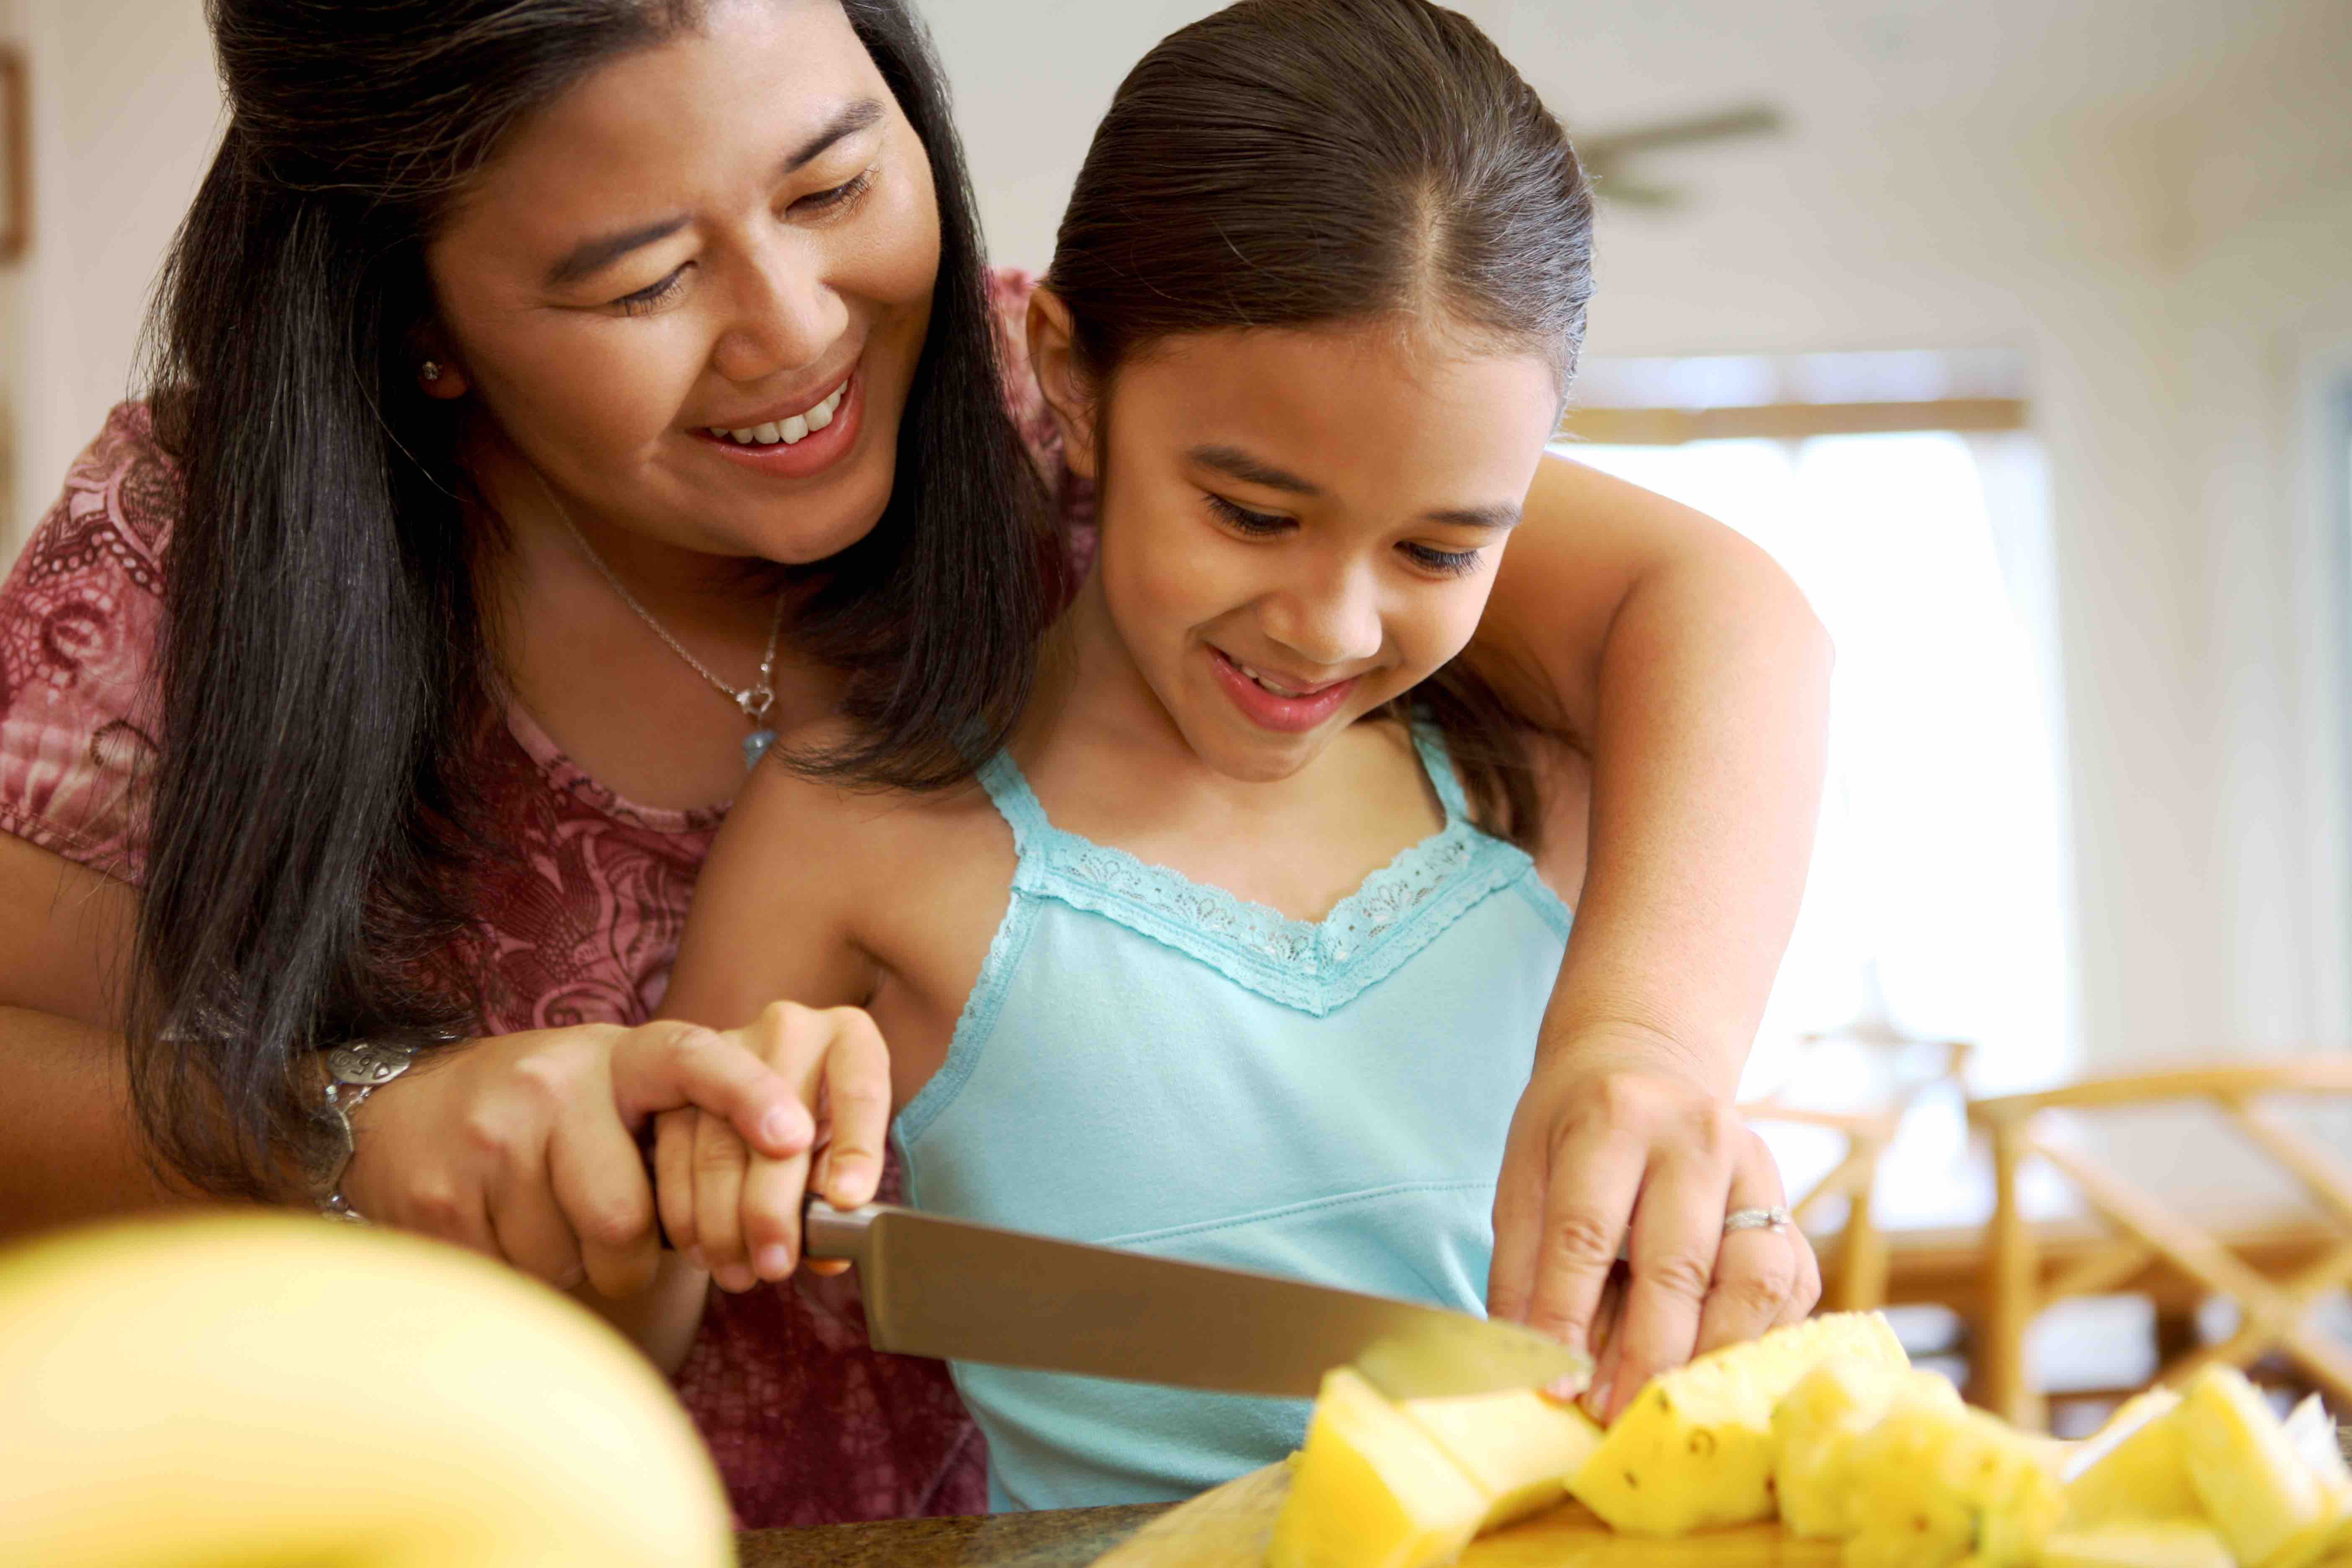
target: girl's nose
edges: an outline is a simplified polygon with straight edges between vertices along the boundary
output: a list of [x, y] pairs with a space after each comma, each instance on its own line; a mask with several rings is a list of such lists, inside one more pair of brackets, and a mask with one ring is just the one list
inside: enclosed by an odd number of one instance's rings
[[1366, 567], [1351, 563], [1339, 566], [1318, 579], [1297, 581], [1270, 595], [1264, 608], [1265, 632], [1272, 639], [1307, 663], [1327, 668], [1369, 660], [1378, 655], [1385, 641], [1375, 574]]
[[811, 254], [782, 246], [748, 260], [739, 275], [730, 319], [713, 350], [713, 367], [731, 383], [751, 384], [780, 373], [806, 369], [820, 360], [841, 338], [847, 326], [847, 310], [838, 293], [828, 285]]

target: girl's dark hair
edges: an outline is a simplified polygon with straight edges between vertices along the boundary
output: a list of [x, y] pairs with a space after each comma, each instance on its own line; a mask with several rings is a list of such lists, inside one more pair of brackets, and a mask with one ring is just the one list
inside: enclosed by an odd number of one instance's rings
[[[1535, 92], [1471, 21], [1423, 0], [1244, 0], [1164, 39], [1128, 76], [1097, 132], [1061, 226], [1046, 284], [1068, 308], [1080, 366], [1106, 392], [1117, 369], [1156, 342], [1188, 333], [1432, 315], [1496, 346], [1548, 357], [1565, 394], [1580, 351], [1592, 284], [1592, 195], [1566, 134]], [[1526, 844], [1537, 838], [1538, 805], [1524, 739], [1535, 726], [1460, 659], [1411, 694], [1444, 725], [1486, 826]]]
[[[495, 718], [456, 416], [414, 385], [433, 304], [423, 258], [428, 238], [513, 128], [601, 65], [698, 25], [699, 0], [207, 0], [232, 118], [171, 255], [150, 329], [151, 395], [185, 488], [172, 544], [150, 849], [128, 1017], [133, 1103], [152, 1156], [166, 1173], [223, 1194], [269, 1196], [324, 1141], [304, 1065], [313, 1048], [356, 1037], [429, 1040], [478, 1027], [481, 998], [464, 961], [469, 864], [497, 846], [475, 792]], [[854, 673], [851, 705], [867, 737], [831, 767], [914, 788], [956, 779], [1005, 736], [1026, 692], [1032, 647], [1051, 606], [1036, 569], [1043, 499], [1002, 398], [982, 244], [943, 78], [908, 0], [840, 0], [930, 157], [940, 207], [942, 251], [929, 333], [899, 436], [895, 494], [872, 533], [824, 567], [797, 640]]]

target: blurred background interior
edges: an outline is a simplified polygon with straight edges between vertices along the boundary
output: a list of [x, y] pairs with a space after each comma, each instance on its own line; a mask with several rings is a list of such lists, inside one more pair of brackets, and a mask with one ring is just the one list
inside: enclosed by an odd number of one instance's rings
[[[1949, 1352], [1982, 1400], [2074, 1429], [2106, 1398], [2189, 1358], [2221, 1355], [2352, 1400], [2342, 1285], [2352, 1274], [2352, 1125], [2323, 1091], [2352, 1086], [2352, 4], [2333, 0], [1464, 0], [1573, 130], [1600, 179], [1601, 284], [1564, 451], [1708, 510], [1768, 548], [1804, 586], [1840, 645], [1832, 780], [1809, 897], [1748, 1083], [1825, 1249], [1836, 1300], [1900, 1302], [1919, 1349]], [[64, 468], [129, 387], [142, 301], [221, 123], [199, 0], [0, 0], [0, 566], [54, 499]], [[995, 258], [1040, 269], [1089, 131], [1125, 68], [1208, 0], [921, 0], [948, 63]], [[2091, 1092], [2126, 1103], [2043, 1110], [2000, 1097], [2166, 1068], [2235, 1070]]]

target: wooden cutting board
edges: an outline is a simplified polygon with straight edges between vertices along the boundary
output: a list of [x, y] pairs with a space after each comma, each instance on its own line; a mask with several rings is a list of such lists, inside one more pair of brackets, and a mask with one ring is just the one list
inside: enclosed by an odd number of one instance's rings
[[[1460, 1561], [1460, 1568], [1837, 1568], [1839, 1542], [1792, 1539], [1777, 1523], [1713, 1531], [1670, 1542], [1616, 1535], [1579, 1504], [1570, 1504], [1474, 1542]], [[1271, 1530], [1288, 1490], [1288, 1467], [1277, 1464], [1239, 1478], [1160, 1516], [1123, 1544], [1097, 1560], [1096, 1568], [1264, 1568]]]

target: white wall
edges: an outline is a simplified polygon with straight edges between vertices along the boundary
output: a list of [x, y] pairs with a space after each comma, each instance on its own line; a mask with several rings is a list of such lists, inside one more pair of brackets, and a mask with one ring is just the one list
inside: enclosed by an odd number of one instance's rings
[[135, 346], [150, 290], [166, 246], [209, 160], [222, 117], [200, 0], [13, 0], [32, 69], [37, 209], [32, 253], [9, 278], [16, 325], [0, 365], [0, 399], [16, 410], [16, 490], [0, 521], [0, 558], [5, 558], [55, 497], [63, 472], [131, 385]]

